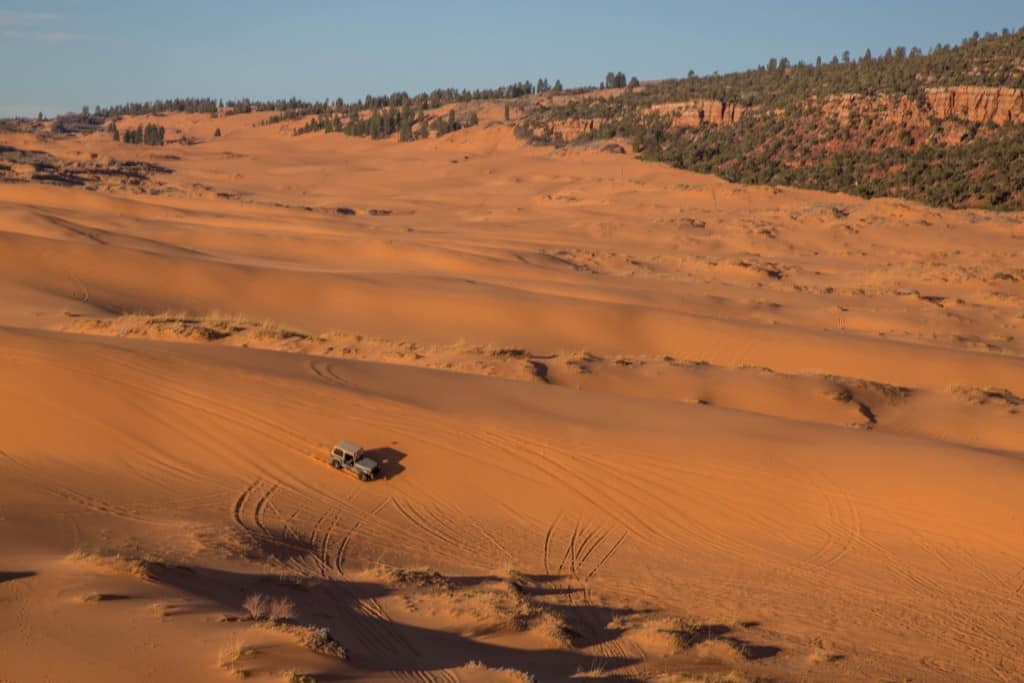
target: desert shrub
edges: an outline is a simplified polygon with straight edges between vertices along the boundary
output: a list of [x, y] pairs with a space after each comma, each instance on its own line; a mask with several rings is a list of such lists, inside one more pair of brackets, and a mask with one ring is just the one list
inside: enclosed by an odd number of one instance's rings
[[303, 645], [312, 651], [332, 656], [344, 660], [348, 659], [347, 653], [343, 646], [336, 640], [327, 628], [323, 627], [311, 627], [305, 630], [305, 637], [303, 641]]
[[268, 615], [269, 619], [276, 622], [293, 620], [296, 615], [296, 608], [294, 602], [287, 598], [276, 598], [269, 602]]
[[288, 683], [316, 683], [316, 678], [311, 675], [299, 673], [294, 671], [286, 671], [281, 673], [282, 679]]
[[271, 603], [265, 594], [256, 593], [247, 597], [242, 604], [242, 608], [246, 611], [250, 618], [255, 621], [260, 621], [266, 619], [270, 612]]

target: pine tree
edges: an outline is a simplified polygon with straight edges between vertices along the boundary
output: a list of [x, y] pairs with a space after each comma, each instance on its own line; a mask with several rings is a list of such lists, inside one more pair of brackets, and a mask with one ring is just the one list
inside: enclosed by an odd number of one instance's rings
[[413, 140], [414, 136], [411, 121], [408, 119], [403, 120], [399, 134], [399, 142], [408, 142]]
[[221, 129], [218, 127], [214, 132], [214, 137], [221, 137], [222, 135]]
[[510, 105], [511, 104], [507, 103], [504, 106], [504, 120], [509, 122], [510, 118]]

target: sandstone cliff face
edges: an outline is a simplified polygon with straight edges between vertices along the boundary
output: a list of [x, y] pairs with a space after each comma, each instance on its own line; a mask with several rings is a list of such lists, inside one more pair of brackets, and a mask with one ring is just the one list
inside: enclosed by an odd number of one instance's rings
[[606, 121], [602, 118], [591, 118], [589, 119], [576, 119], [558, 120], [551, 122], [551, 127], [554, 132], [562, 135], [563, 139], [568, 140], [572, 140], [597, 130]]
[[926, 127], [928, 123], [927, 116], [911, 99], [905, 96], [881, 95], [843, 94], [828, 97], [821, 101], [823, 114], [836, 118], [844, 126], [849, 126], [853, 115], [868, 116], [884, 121], [897, 123], [903, 126], [915, 126]]
[[704, 122], [714, 125], [732, 124], [739, 120], [746, 108], [736, 103], [728, 103], [717, 100], [697, 100], [691, 101], [658, 104], [652, 106], [650, 110], [671, 116], [674, 126], [687, 127], [695, 127]]
[[[968, 126], [963, 122], [992, 123], [999, 126], [1011, 123], [1024, 123], [1024, 90], [1019, 89], [975, 86], [932, 87], [926, 90], [924, 106], [906, 95], [869, 95], [852, 93], [828, 96], [822, 99], [812, 98], [810, 102], [820, 104], [825, 119], [834, 119], [841, 127], [863, 129], [879, 123], [894, 124], [880, 134], [876, 129], [870, 137], [872, 148], [879, 149], [921, 144], [930, 140], [954, 146], [969, 138]], [[712, 99], [705, 99], [654, 104], [649, 106], [648, 111], [667, 116], [674, 127], [698, 127], [704, 123], [715, 126], [736, 124], [745, 112], [759, 109]], [[551, 127], [566, 140], [572, 140], [595, 130], [603, 123], [603, 118], [554, 121]], [[829, 146], [835, 151], [863, 145], [865, 140], [847, 137], [846, 141], [834, 140]], [[938, 128], [931, 122], [932, 117], [942, 120]]]
[[[827, 107], [833, 109], [845, 123], [851, 111], [877, 109], [880, 103], [891, 109], [883, 115], [889, 120], [918, 123], [922, 116], [929, 114], [940, 119], [959, 119], [982, 123], [990, 121], [997, 125], [1024, 121], [1024, 90], [1009, 88], [974, 86], [935, 87], [926, 90], [927, 109], [923, 112], [908, 98], [876, 97], [852, 94], [829, 97]], [[747, 108], [741, 105], [714, 100], [696, 100], [652, 105], [651, 110], [671, 116], [675, 126], [695, 127], [704, 122], [714, 125], [727, 125], [737, 122]]]
[[959, 118], [974, 122], [992, 122], [998, 125], [1024, 120], [1024, 91], [1017, 89], [975, 86], [959, 86], [951, 87], [931, 88], [925, 91], [928, 106], [936, 118]]

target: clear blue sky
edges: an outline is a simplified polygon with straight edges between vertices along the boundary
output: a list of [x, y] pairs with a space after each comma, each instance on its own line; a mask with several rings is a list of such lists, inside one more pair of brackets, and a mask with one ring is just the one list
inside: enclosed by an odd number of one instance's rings
[[0, 116], [44, 112], [48, 115], [92, 106], [179, 96], [342, 98], [347, 100], [399, 90], [417, 92], [438, 87], [484, 87], [543, 77], [570, 85], [595, 84], [609, 69], [648, 79], [744, 69], [766, 62], [771, 56], [810, 60], [850, 50], [854, 55], [900, 45], [926, 48], [938, 42], [956, 42], [972, 33], [1024, 26], [1024, 0], [842, 0], [642, 1], [509, 0], [502, 2], [450, 0], [242, 1], [0, 0]]

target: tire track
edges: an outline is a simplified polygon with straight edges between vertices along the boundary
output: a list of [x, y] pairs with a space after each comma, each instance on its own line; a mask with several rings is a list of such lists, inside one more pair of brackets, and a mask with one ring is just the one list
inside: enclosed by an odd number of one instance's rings
[[352, 540], [362, 526], [368, 519], [377, 517], [381, 511], [389, 504], [393, 502], [393, 498], [389, 496], [370, 511], [359, 518], [355, 523], [346, 533], [343, 538], [335, 555], [333, 566], [338, 575], [344, 575], [344, 569], [345, 557]]
[[395, 630], [394, 623], [377, 600], [372, 598], [356, 598], [354, 605], [355, 609], [364, 619], [364, 623], [374, 634], [375, 647], [393, 658], [396, 652], [403, 653], [418, 659], [421, 655], [414, 646], [403, 636]]
[[561, 517], [561, 513], [556, 515], [554, 519], [548, 527], [545, 533], [543, 549], [543, 564], [546, 576], [551, 574], [549, 558], [552, 539], [555, 529]]
[[455, 551], [466, 553], [480, 553], [480, 547], [468, 541], [465, 533], [460, 537], [457, 532], [447, 533], [443, 530], [451, 528], [451, 523], [427, 511], [425, 506], [416, 506], [410, 501], [394, 497], [393, 501], [395, 508], [410, 524], [424, 535], [432, 538]]
[[266, 536], [272, 538], [273, 534], [267, 528], [264, 518], [265, 514], [264, 510], [270, 497], [278, 487], [278, 484], [273, 484], [262, 494], [255, 504], [253, 518], [258, 529]]
[[247, 531], [251, 531], [242, 519], [242, 513], [247, 501], [253, 490], [261, 484], [261, 480], [257, 479], [247, 486], [236, 499], [232, 508], [232, 518], [236, 525]]
[[822, 529], [827, 533], [825, 543], [805, 560], [812, 568], [821, 569], [830, 567], [842, 560], [864, 537], [862, 519], [858, 508], [845, 490], [834, 484], [824, 473], [818, 472], [811, 478], [811, 484], [821, 495], [826, 503], [829, 526]]
[[617, 551], [628, 536], [628, 532], [623, 532], [619, 538], [586, 575], [586, 579], [588, 580], [594, 576], [611, 558]]

